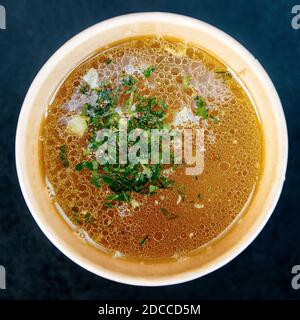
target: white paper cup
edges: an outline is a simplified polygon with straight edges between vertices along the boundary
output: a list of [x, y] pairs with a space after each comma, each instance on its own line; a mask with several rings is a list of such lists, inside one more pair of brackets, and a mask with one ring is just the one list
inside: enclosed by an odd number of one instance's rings
[[[101, 22], [78, 34], [60, 48], [46, 63], [35, 78], [25, 98], [19, 118], [16, 137], [16, 163], [19, 180], [25, 200], [34, 218], [44, 233], [56, 247], [72, 260], [84, 268], [100, 276], [123, 283], [147, 286], [159, 286], [180, 283], [203, 276], [223, 266], [244, 250], [255, 238], [265, 225], [273, 211], [280, 195], [285, 177], [288, 149], [286, 122], [278, 95], [270, 79], [258, 61], [241, 45], [227, 34], [201, 21], [184, 16], [167, 13], [154, 12], [125, 15]], [[186, 260], [163, 263], [139, 263], [109, 256], [81, 240], [70, 228], [56, 211], [48, 195], [43, 177], [39, 169], [39, 142], [40, 126], [50, 100], [58, 86], [71, 70], [99, 48], [128, 37], [154, 34], [166, 35], [179, 38], [195, 43], [221, 60], [237, 74], [247, 89], [254, 102], [262, 124], [265, 149], [265, 156], [263, 170], [257, 191], [246, 212], [219, 240], [213, 242]]]

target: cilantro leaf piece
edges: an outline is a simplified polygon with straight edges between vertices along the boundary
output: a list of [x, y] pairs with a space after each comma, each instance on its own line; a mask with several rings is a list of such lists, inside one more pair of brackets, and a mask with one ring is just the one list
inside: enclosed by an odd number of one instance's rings
[[144, 73], [145, 78], [149, 78], [152, 74], [154, 72], [155, 68], [154, 66], [152, 66], [148, 67], [148, 68], [144, 70], [143, 75]]
[[65, 168], [69, 167], [69, 161], [67, 159], [67, 154], [66, 145], [61, 145], [63, 146], [60, 146], [59, 156], [62, 163]]

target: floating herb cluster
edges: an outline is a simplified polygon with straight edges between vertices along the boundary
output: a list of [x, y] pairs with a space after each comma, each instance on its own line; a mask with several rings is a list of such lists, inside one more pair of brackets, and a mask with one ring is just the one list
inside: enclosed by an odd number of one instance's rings
[[[124, 74], [119, 84], [115, 85], [108, 81], [102, 81], [97, 89], [92, 89], [86, 84], [82, 85], [79, 90], [81, 94], [89, 95], [93, 90], [97, 95], [97, 99], [96, 106], [86, 103], [81, 112], [80, 116], [87, 124], [89, 136], [87, 146], [83, 151], [83, 161], [74, 166], [76, 171], [90, 170], [91, 175], [90, 182], [98, 189], [104, 186], [108, 187], [112, 193], [106, 197], [105, 206], [112, 207], [115, 202], [123, 201], [132, 203], [132, 193], [154, 194], [160, 189], [169, 188], [173, 186], [174, 182], [163, 175], [163, 171], [168, 165], [158, 164], [109, 164], [101, 165], [96, 161], [95, 152], [103, 142], [97, 141], [97, 132], [102, 129], [113, 129], [117, 139], [120, 131], [119, 124], [120, 119], [125, 115], [127, 123], [128, 131], [139, 128], [144, 130], [159, 129], [170, 129], [166, 122], [166, 115], [168, 106], [164, 100], [159, 100], [155, 97], [146, 97], [142, 96], [137, 93], [137, 78], [131, 75]], [[211, 118], [216, 122], [216, 118], [209, 115], [205, 101], [199, 97], [195, 97], [196, 109], [196, 115], [200, 117], [204, 120]], [[66, 167], [70, 166], [66, 155], [66, 145], [61, 146], [59, 154], [62, 164]], [[144, 78], [149, 78], [156, 68], [152, 66], [143, 71]], [[167, 217], [171, 219], [176, 217], [162, 208], [162, 213]], [[189, 77], [184, 78], [184, 85], [187, 87], [189, 83]], [[107, 59], [106, 63], [111, 63], [111, 60]]]
[[[137, 79], [131, 75], [124, 74], [119, 85], [115, 86], [109, 82], [102, 82], [99, 89], [93, 89], [97, 94], [97, 105], [85, 104], [80, 115], [86, 118], [88, 123], [90, 136], [87, 147], [83, 153], [88, 157], [92, 156], [101, 144], [97, 139], [97, 133], [101, 128], [113, 129], [118, 139], [120, 114], [119, 109], [121, 105], [122, 112], [126, 117], [128, 131], [139, 128], [147, 130], [156, 129], [166, 129], [166, 113], [168, 106], [163, 100], [159, 100], [154, 97], [143, 97], [137, 94]], [[132, 202], [131, 194], [132, 192], [148, 194], [153, 194], [159, 189], [172, 187], [174, 182], [163, 175], [163, 171], [166, 166], [162, 164], [155, 164], [151, 165], [145, 164], [109, 164], [101, 165], [95, 160], [89, 160], [78, 163], [75, 167], [76, 171], [89, 170], [91, 173], [91, 183], [98, 189], [106, 185], [113, 193], [106, 198], [105, 206], [112, 207], [114, 202], [119, 201]], [[146, 78], [150, 77], [155, 68], [151, 66], [143, 72]], [[87, 92], [85, 88], [80, 88], [80, 92]]]

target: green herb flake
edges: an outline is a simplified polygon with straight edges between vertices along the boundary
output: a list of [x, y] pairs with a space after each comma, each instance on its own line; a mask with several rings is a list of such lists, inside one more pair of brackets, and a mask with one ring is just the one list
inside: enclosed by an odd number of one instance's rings
[[113, 200], [117, 200], [119, 197], [119, 195], [117, 194], [112, 194], [114, 195], [110, 195], [106, 197], [106, 200], [113, 201]]
[[98, 189], [101, 187], [100, 178], [100, 176], [98, 172], [94, 170], [92, 172], [91, 183], [93, 185]]
[[81, 111], [80, 116], [87, 116], [88, 115], [88, 111], [90, 107], [90, 105], [86, 103], [85, 103]]
[[149, 237], [147, 234], [140, 242], [140, 245], [143, 246], [144, 246], [144, 245], [146, 241]]
[[89, 152], [88, 148], [82, 148], [82, 152], [83, 156], [88, 156]]
[[[118, 140], [120, 115], [115, 110], [118, 106], [122, 105], [129, 117], [128, 122], [128, 131], [140, 128], [149, 131], [152, 129], [160, 129], [171, 130], [166, 121], [166, 113], [168, 106], [164, 100], [160, 100], [155, 97], [141, 96], [137, 93], [137, 79], [132, 75], [123, 73], [120, 83], [116, 84], [107, 82], [102, 82], [100, 88], [94, 91], [99, 96], [95, 105], [85, 104], [81, 112], [81, 116], [85, 119], [87, 125], [89, 134], [87, 147], [83, 149], [83, 157], [90, 156], [91, 160], [78, 163], [75, 167], [75, 171], [89, 170], [91, 174], [90, 182], [97, 188], [105, 185], [112, 193], [103, 206], [109, 207], [113, 206], [112, 201], [122, 201], [130, 203], [131, 199], [130, 193], [154, 194], [156, 190], [166, 188], [172, 188], [175, 182], [163, 176], [164, 164], [147, 165], [139, 164], [110, 164], [100, 165], [95, 159], [95, 152], [103, 142], [97, 141], [97, 133], [101, 128], [114, 129]], [[154, 70], [154, 66], [145, 70], [151, 74]], [[135, 112], [132, 112], [131, 107], [135, 105]], [[135, 117], [134, 113], [138, 113], [139, 117]]]
[[187, 89], [189, 87], [190, 81], [190, 76], [189, 75], [185, 75], [183, 78], [183, 85], [184, 89]]
[[89, 89], [87, 85], [81, 85], [79, 91], [80, 93], [86, 95], [88, 93]]
[[92, 223], [94, 219], [91, 213], [89, 212], [87, 212], [84, 216], [84, 221], [87, 223]]
[[164, 110], [168, 109], [168, 104], [162, 99], [161, 98], [158, 102], [158, 103]]
[[197, 109], [196, 110], [196, 115], [201, 117], [204, 121], [205, 120], [208, 118], [208, 110], [206, 106], [206, 103], [204, 99], [200, 97], [196, 97], [196, 99], [195, 100]]
[[113, 204], [108, 202], [105, 202], [103, 205], [108, 208], [113, 208]]
[[99, 166], [99, 163], [95, 160], [93, 160], [92, 163], [92, 168], [93, 170], [97, 170]]
[[69, 167], [69, 161], [67, 159], [67, 154], [66, 145], [61, 145], [63, 146], [60, 146], [59, 156], [62, 163], [65, 168]]
[[154, 66], [152, 66], [148, 67], [145, 71], [144, 69], [143, 75], [144, 73], [145, 78], [149, 78], [152, 74], [154, 72], [155, 68]]
[[135, 85], [136, 81], [136, 79], [131, 75], [125, 75], [122, 80], [122, 82], [121, 82], [123, 86], [127, 86], [130, 87], [134, 85]]
[[78, 171], [82, 171], [84, 169], [93, 170], [93, 163], [88, 161], [79, 163], [75, 166], [75, 170]]
[[112, 63], [112, 58], [108, 57], [107, 58], [105, 62], [107, 65]]
[[210, 116], [210, 117], [215, 124], [218, 124], [220, 121], [219, 117], [215, 116]]
[[82, 220], [81, 222], [80, 216], [78, 212], [73, 212], [70, 218], [72, 222], [73, 222], [78, 225], [82, 225]]
[[149, 188], [149, 192], [152, 193], [156, 192], [159, 188], [159, 187], [152, 185], [150, 185]]

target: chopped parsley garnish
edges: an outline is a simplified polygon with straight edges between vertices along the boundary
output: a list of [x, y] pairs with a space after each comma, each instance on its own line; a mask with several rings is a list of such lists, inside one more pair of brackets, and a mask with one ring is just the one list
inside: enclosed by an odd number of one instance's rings
[[83, 148], [82, 150], [82, 154], [85, 156], [86, 156], [90, 153], [89, 152], [88, 148]]
[[99, 171], [93, 170], [92, 169], [92, 173], [91, 180], [90, 180], [92, 185], [94, 185], [97, 189], [101, 188], [100, 177], [99, 173], [97, 172]]
[[211, 116], [209, 116], [211, 120], [212, 118], [212, 121], [216, 124], [218, 124], [220, 121], [219, 117], [210, 115]]
[[[139, 128], [144, 129], [161, 129], [165, 128], [165, 117], [168, 106], [163, 100], [158, 100], [154, 97], [142, 97], [134, 93], [136, 90], [136, 84], [137, 80], [131, 75], [125, 75], [121, 81], [121, 87], [113, 88], [109, 87], [103, 88], [98, 92], [99, 99], [98, 100], [99, 106], [94, 107], [88, 106], [84, 107], [86, 113], [90, 120], [90, 124], [94, 128], [89, 141], [88, 150], [96, 150], [100, 146], [96, 134], [97, 130], [104, 128], [115, 128], [117, 137], [118, 137], [119, 121], [120, 117], [115, 109], [118, 104], [118, 97], [130, 96], [126, 101], [130, 99], [130, 103], [126, 103], [124, 107], [129, 109], [127, 113], [130, 116], [127, 122], [128, 127], [128, 131]], [[105, 206], [114, 201], [121, 201], [130, 202], [131, 198], [129, 193], [133, 192], [151, 194], [161, 188], [168, 188], [173, 185], [173, 181], [162, 176], [163, 164], [150, 165], [146, 164], [106, 164], [102, 166], [95, 167], [95, 163], [89, 161], [85, 161], [77, 164], [75, 168], [78, 172], [86, 168], [92, 172], [91, 183], [98, 188], [105, 185], [114, 193], [106, 198]], [[133, 103], [139, 116], [135, 118], [130, 109]]]
[[144, 73], [145, 78], [149, 78], [152, 74], [154, 72], [155, 68], [154, 66], [152, 66], [148, 67], [145, 71], [144, 69], [143, 75]]
[[[120, 116], [116, 111], [117, 106], [120, 105], [120, 101], [128, 101], [130, 98], [130, 103], [124, 103], [125, 112], [130, 116], [127, 121], [128, 131], [135, 129], [166, 129], [166, 113], [168, 106], [166, 102], [162, 100], [157, 100], [156, 97], [143, 97], [135, 93], [137, 79], [132, 75], [124, 75], [119, 86], [114, 87], [110, 84], [104, 86], [97, 90], [98, 97], [97, 106], [94, 107], [85, 103], [81, 113], [88, 118], [88, 123], [91, 130], [87, 148], [90, 153], [97, 150], [101, 144], [97, 139], [97, 131], [104, 128], [115, 128], [117, 140], [119, 136], [119, 124]], [[114, 202], [121, 201], [130, 203], [131, 199], [130, 193], [134, 192], [137, 193], [152, 194], [160, 189], [173, 187], [173, 181], [163, 176], [162, 172], [165, 166], [159, 163], [152, 165], [137, 163], [139, 164], [106, 164], [100, 166], [96, 160], [79, 162], [75, 167], [76, 171], [91, 170], [91, 183], [98, 189], [105, 185], [113, 194], [108, 196], [104, 205], [108, 207]], [[135, 105], [135, 111], [138, 117], [130, 110], [133, 104]]]
[[160, 188], [154, 185], [150, 185], [149, 188], [149, 192], [152, 193], [153, 193], [159, 189]]
[[206, 104], [206, 103], [203, 98], [199, 97], [196, 97], [195, 101], [196, 103], [196, 115], [201, 117], [204, 121], [205, 120], [208, 118], [208, 110]]
[[205, 100], [201, 97], [197, 96], [195, 99], [196, 107], [196, 115], [201, 117], [204, 120], [210, 119], [212, 120], [214, 124], [218, 124], [220, 121], [219, 117], [218, 116], [210, 115]]
[[146, 243], [144, 242], [150, 237], [147, 235], [140, 241], [140, 245], [142, 246]]
[[136, 87], [135, 85], [137, 80], [131, 75], [125, 75], [122, 80], [121, 83], [123, 87], [124, 93], [125, 94], [130, 94], [135, 91], [136, 91]]
[[134, 77], [133, 75], [125, 75], [122, 79], [121, 83], [122, 83], [123, 86], [130, 86], [128, 87], [135, 85], [136, 81], [137, 81]]
[[87, 85], [81, 85], [79, 91], [80, 93], [86, 95], [88, 93], [89, 89]]
[[80, 116], [87, 116], [88, 115], [88, 111], [90, 106], [89, 104], [85, 103], [81, 111]]
[[184, 89], [187, 89], [189, 87], [190, 81], [190, 76], [189, 75], [185, 75], [183, 78], [183, 85]]
[[87, 212], [84, 216], [84, 221], [87, 223], [92, 223], [94, 219], [91, 213], [89, 212]]
[[93, 166], [92, 162], [90, 162], [86, 161], [86, 162], [79, 163], [75, 166], [75, 170], [80, 171], [84, 169], [86, 169], [93, 170]]
[[105, 202], [103, 205], [108, 208], [113, 208], [113, 204], [109, 202]]
[[105, 62], [107, 64], [113, 63], [112, 62], [112, 58], [108, 57], [107, 58]]
[[72, 222], [73, 221], [75, 224], [79, 225], [82, 225], [82, 222], [80, 218], [79, 212], [73, 212], [70, 218]]
[[[113, 83], [109, 81], [101, 82], [100, 88], [89, 90], [97, 95], [96, 103], [93, 105], [86, 103], [81, 110], [81, 117], [85, 118], [87, 122], [89, 135], [87, 145], [83, 150], [83, 159], [88, 157], [89, 161], [83, 161], [76, 164], [75, 170], [79, 172], [83, 170], [90, 170], [90, 183], [98, 189], [103, 188], [110, 191], [105, 201], [104, 206], [110, 208], [119, 202], [124, 202], [131, 203], [134, 193], [153, 195], [161, 189], [172, 188], [174, 184], [174, 181], [164, 176], [163, 172], [167, 165], [162, 164], [162, 151], [159, 152], [160, 162], [157, 164], [128, 163], [124, 164], [111, 164], [108, 162], [101, 166], [96, 160], [95, 152], [107, 140], [99, 141], [97, 137], [97, 132], [102, 129], [113, 129], [118, 142], [120, 130], [119, 126], [121, 117], [126, 116], [127, 127], [128, 133], [135, 129], [143, 129], [149, 132], [153, 129], [166, 130], [171, 130], [166, 121], [167, 115], [168, 105], [165, 101], [152, 96], [141, 96], [137, 89], [137, 83], [138, 79], [133, 75], [124, 73], [118, 83]], [[196, 114], [205, 120], [209, 117], [208, 111], [204, 99], [200, 97], [195, 98], [196, 106]], [[161, 211], [169, 220], [177, 217], [162, 207]], [[155, 69], [152, 65], [144, 71], [144, 75], [147, 79]], [[63, 163], [67, 164], [65, 147], [62, 147], [60, 155]], [[189, 76], [185, 76], [184, 85], [188, 85], [189, 81]], [[181, 189], [180, 193], [183, 201], [185, 197], [184, 193]], [[117, 158], [119, 155], [119, 147], [117, 147]], [[148, 141], [150, 146], [150, 136]]]
[[62, 163], [65, 168], [69, 167], [69, 161], [67, 160], [67, 156], [66, 145], [61, 145], [63, 146], [60, 146], [59, 156]]
[[118, 194], [113, 194], [111, 195], [106, 197], [106, 200], [117, 200], [119, 196]]

